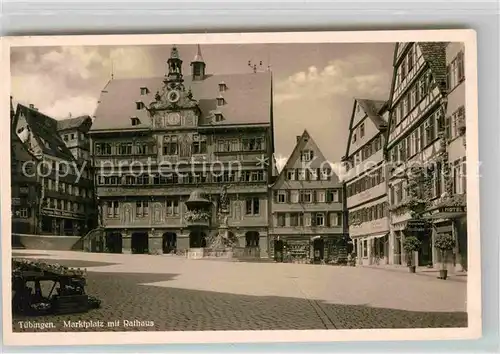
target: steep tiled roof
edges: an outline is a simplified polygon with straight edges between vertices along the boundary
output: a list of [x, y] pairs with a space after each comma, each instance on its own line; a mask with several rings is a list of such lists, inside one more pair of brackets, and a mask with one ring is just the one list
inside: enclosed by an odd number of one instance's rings
[[387, 122], [383, 119], [380, 113], [386, 104], [386, 101], [382, 100], [376, 100], [366, 99], [354, 98], [362, 108], [367, 115], [373, 122], [377, 127], [379, 129], [387, 126]]
[[[186, 90], [191, 89], [194, 99], [197, 100], [202, 114], [199, 124], [209, 124], [215, 111], [222, 113], [224, 120], [215, 124], [235, 124], [270, 123], [271, 89], [271, 72], [259, 72], [255, 73], [224, 75], [209, 75], [203, 80], [192, 80], [191, 76], [184, 76], [184, 85]], [[146, 107], [155, 99], [155, 95], [163, 86], [163, 77], [149, 78], [114, 79], [107, 84], [101, 95], [91, 130], [122, 129], [133, 129], [150, 127], [151, 120], [146, 109], [137, 110], [136, 102], [142, 101]], [[139, 117], [141, 124], [133, 126], [131, 124], [131, 117]], [[217, 107], [217, 97], [224, 97], [224, 105]], [[219, 85], [222, 81], [226, 87], [225, 92], [219, 92]], [[141, 95], [141, 87], [148, 87], [148, 94]]]
[[45, 115], [38, 111], [19, 104], [16, 113], [18, 115], [23, 115], [26, 119], [28, 125], [33, 135], [42, 149], [43, 153], [49, 155], [68, 160], [74, 160], [73, 156], [61, 138], [58, 133], [58, 125], [57, 120]]
[[57, 128], [59, 131], [72, 129], [76, 129], [80, 128], [83, 124], [91, 120], [90, 116], [86, 115], [85, 115], [77, 117], [58, 120], [57, 123]]
[[431, 69], [432, 74], [441, 91], [445, 93], [446, 87], [446, 50], [447, 42], [419, 42], [418, 44], [421, 50], [423, 56], [425, 60], [429, 65]]
[[[297, 141], [295, 146], [293, 150], [285, 164], [278, 175], [275, 182], [276, 184], [280, 179], [280, 177], [286, 174], [288, 169], [293, 168], [298, 161], [300, 161], [300, 151], [308, 144], [312, 145], [315, 151], [315, 159], [311, 162], [306, 165], [312, 169], [319, 168], [323, 168], [328, 167], [322, 163], [328, 160], [324, 156], [321, 151], [308, 132], [305, 129], [303, 133], [300, 137], [297, 137]], [[333, 169], [332, 172], [332, 180], [337, 182], [340, 180]]]

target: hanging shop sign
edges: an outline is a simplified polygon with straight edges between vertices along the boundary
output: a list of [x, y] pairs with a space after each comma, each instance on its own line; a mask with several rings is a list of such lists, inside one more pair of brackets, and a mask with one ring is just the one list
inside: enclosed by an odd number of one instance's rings
[[408, 221], [406, 226], [405, 231], [410, 232], [425, 232], [430, 230], [431, 228], [431, 224], [427, 221], [423, 219], [413, 219]]

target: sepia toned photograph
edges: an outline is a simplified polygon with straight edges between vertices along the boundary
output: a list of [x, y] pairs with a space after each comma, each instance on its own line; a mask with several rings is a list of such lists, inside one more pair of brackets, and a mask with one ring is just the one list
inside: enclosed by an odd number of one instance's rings
[[480, 327], [480, 282], [477, 135], [475, 42], [467, 31], [457, 31], [455, 36], [424, 36], [417, 30], [414, 37], [384, 31], [385, 36], [354, 36], [352, 41], [320, 41], [305, 33], [306, 41], [234, 40], [213, 37], [158, 37], [157, 43], [126, 42], [95, 38], [95, 45], [61, 37], [61, 45], [36, 45], [36, 40], [10, 46], [10, 177], [2, 178], [2, 194], [10, 194], [8, 205], [2, 200], [4, 322], [21, 343], [33, 334], [101, 332], [103, 344], [112, 333], [127, 335], [217, 331], [224, 342], [225, 332], [265, 333], [269, 342], [289, 333], [323, 332], [323, 341], [338, 330], [405, 330], [409, 340], [415, 330], [464, 330]]

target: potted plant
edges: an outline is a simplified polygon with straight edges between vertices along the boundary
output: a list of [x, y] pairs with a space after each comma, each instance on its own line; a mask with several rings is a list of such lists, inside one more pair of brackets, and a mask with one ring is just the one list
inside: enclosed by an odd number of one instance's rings
[[413, 263], [414, 252], [418, 251], [421, 245], [421, 242], [417, 237], [413, 236], [408, 236], [410, 237], [406, 237], [403, 243], [403, 247], [407, 255], [407, 264], [409, 268], [410, 273], [415, 273], [416, 269], [416, 267]]
[[435, 247], [440, 251], [441, 255], [441, 261], [442, 259], [441, 265], [440, 274], [439, 278], [445, 280], [447, 279], [447, 256], [449, 252], [454, 249], [455, 245], [455, 240], [451, 234], [445, 233], [447, 234], [438, 234], [435, 241]]

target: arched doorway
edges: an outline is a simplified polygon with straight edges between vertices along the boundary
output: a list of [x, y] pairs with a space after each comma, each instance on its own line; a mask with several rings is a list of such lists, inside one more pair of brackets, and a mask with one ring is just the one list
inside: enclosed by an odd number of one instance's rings
[[133, 234], [132, 232], [131, 243], [131, 247], [132, 253], [137, 254], [145, 254], [149, 252], [148, 245], [148, 233], [146, 232], [134, 232]]
[[246, 247], [259, 247], [259, 240], [260, 236], [259, 232], [255, 231], [247, 231], [245, 235], [246, 243]]
[[189, 236], [189, 247], [192, 248], [205, 248], [206, 246], [206, 235], [203, 231], [195, 230], [197, 231], [192, 231]]
[[167, 232], [163, 234], [162, 238], [163, 252], [164, 254], [168, 254], [174, 252], [175, 252], [177, 245], [177, 237], [176, 233], [171, 232]]
[[321, 238], [315, 238], [313, 241], [313, 257], [314, 263], [320, 263], [324, 258], [324, 240]]
[[123, 245], [121, 233], [117, 232], [110, 232], [106, 234], [106, 241], [105, 239], [106, 246], [104, 250], [103, 249], [104, 252], [113, 253], [122, 253], [122, 245]]

